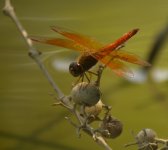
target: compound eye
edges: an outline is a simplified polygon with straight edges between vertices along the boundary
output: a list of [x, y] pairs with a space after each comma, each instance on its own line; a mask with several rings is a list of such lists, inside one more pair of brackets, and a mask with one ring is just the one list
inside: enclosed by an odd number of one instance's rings
[[75, 77], [76, 77], [82, 74], [82, 72], [81, 65], [76, 62], [72, 62], [69, 67], [69, 72]]

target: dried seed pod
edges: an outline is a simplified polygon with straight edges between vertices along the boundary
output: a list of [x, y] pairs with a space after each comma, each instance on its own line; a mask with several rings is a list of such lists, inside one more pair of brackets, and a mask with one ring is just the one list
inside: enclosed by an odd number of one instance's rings
[[148, 142], [152, 143], [155, 142], [155, 139], [157, 135], [156, 135], [155, 131], [154, 131], [151, 129], [147, 128], [142, 130], [137, 134], [136, 139], [139, 143]]
[[102, 130], [100, 130], [103, 137], [108, 138], [115, 138], [117, 137], [122, 133], [123, 125], [121, 121], [117, 119], [112, 117], [111, 115], [107, 115], [103, 120], [103, 122], [101, 124], [100, 129]]
[[146, 128], [146, 129], [141, 130], [137, 135], [136, 138], [138, 145], [139, 148], [144, 147], [146, 147], [147, 150], [149, 146], [149, 149], [153, 148], [151, 149], [153, 150], [157, 150], [158, 146], [156, 141], [155, 139], [157, 136], [156, 132], [151, 129]]
[[99, 103], [97, 103], [93, 106], [89, 106], [85, 107], [85, 113], [88, 115], [98, 116], [102, 110], [104, 105], [100, 99], [98, 102]]
[[82, 83], [78, 83], [75, 87], [74, 86], [71, 92], [71, 96], [74, 102], [78, 104], [85, 104], [87, 106], [92, 106], [96, 104], [99, 100], [101, 96], [101, 93], [98, 87], [91, 83], [81, 82]]

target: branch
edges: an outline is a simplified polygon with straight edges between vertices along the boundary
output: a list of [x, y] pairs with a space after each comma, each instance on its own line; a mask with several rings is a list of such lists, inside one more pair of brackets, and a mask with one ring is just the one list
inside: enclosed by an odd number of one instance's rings
[[156, 142], [158, 143], [167, 144], [168, 146], [168, 140], [167, 139], [155, 138]]
[[[83, 125], [83, 119], [79, 114], [79, 112], [74, 109], [74, 105], [70, 103], [70, 101], [69, 97], [65, 96], [64, 94], [57, 85], [45, 67], [41, 59], [40, 58], [40, 54], [41, 54], [38, 50], [37, 51], [33, 45], [32, 41], [30, 40], [26, 31], [18, 19], [16, 15], [13, 7], [11, 4], [10, 0], [5, 0], [5, 5], [3, 9], [4, 14], [11, 18], [12, 20], [15, 24], [21, 34], [27, 45], [29, 49], [28, 48], [28, 53], [31, 58], [35, 61], [40, 68], [42, 72], [45, 76], [57, 94], [58, 96], [58, 100], [61, 102], [54, 105], [61, 105], [68, 109], [70, 112], [74, 114], [81, 125]], [[96, 143], [97, 143], [103, 147], [106, 149], [104, 150], [112, 150], [109, 146], [101, 136], [97, 136], [94, 132], [94, 129], [89, 126], [85, 126], [87, 127], [82, 130], [87, 133], [91, 136], [92, 136]], [[100, 82], [100, 79], [99, 77], [97, 84], [101, 83]]]
[[96, 138], [96, 142], [101, 146], [105, 148], [105, 150], [113, 150], [111, 148], [101, 136], [99, 136]]
[[40, 58], [40, 54], [39, 51], [37, 51], [33, 45], [32, 41], [28, 38], [28, 35], [26, 31], [23, 27], [19, 20], [18, 19], [16, 15], [13, 7], [10, 2], [10, 0], [5, 0], [5, 5], [3, 9], [4, 14], [10, 17], [16, 25], [16, 26], [21, 34], [27, 45], [29, 49], [29, 57], [30, 55], [32, 59], [33, 58], [40, 68], [43, 73], [46, 77], [49, 82], [52, 86], [58, 95], [58, 98], [61, 99], [65, 96], [64, 95], [63, 93], [56, 84], [53, 79], [50, 75], [49, 72], [48, 72]]

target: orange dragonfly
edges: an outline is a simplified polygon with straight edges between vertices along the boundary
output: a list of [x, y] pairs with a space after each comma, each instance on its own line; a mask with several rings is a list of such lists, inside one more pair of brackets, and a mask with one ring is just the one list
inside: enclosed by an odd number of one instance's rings
[[113, 70], [114, 73], [120, 76], [127, 76], [131, 74], [130, 70], [129, 70], [123, 62], [123, 61], [144, 66], [149, 66], [151, 65], [147, 62], [141, 59], [137, 56], [120, 50], [124, 43], [137, 33], [139, 29], [134, 29], [128, 32], [122, 36], [114, 42], [106, 45], [104, 46], [93, 38], [76, 33], [68, 31], [68, 30], [58, 27], [53, 26], [55, 27], [51, 27], [52, 30], [67, 38], [47, 38], [35, 37], [31, 37], [31, 40], [42, 43], [53, 45], [70, 49], [75, 50], [81, 52], [81, 54], [78, 58], [76, 62], [72, 62], [69, 66], [69, 70], [71, 74], [75, 77], [82, 76], [94, 66], [99, 61], [101, 62]]

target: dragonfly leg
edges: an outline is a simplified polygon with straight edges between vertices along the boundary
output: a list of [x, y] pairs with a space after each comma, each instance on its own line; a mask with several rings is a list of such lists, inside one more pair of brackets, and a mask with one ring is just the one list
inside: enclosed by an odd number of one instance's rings
[[90, 81], [91, 77], [90, 79], [86, 73], [84, 73], [84, 75], [89, 83], [90, 83], [91, 79]]
[[84, 78], [84, 74], [80, 75], [79, 77], [75, 82], [75, 84], [74, 82], [72, 86], [74, 86], [80, 82], [80, 79], [83, 83]]
[[91, 76], [92, 74], [96, 76], [98, 75], [98, 74], [92, 71], [87, 71]]

